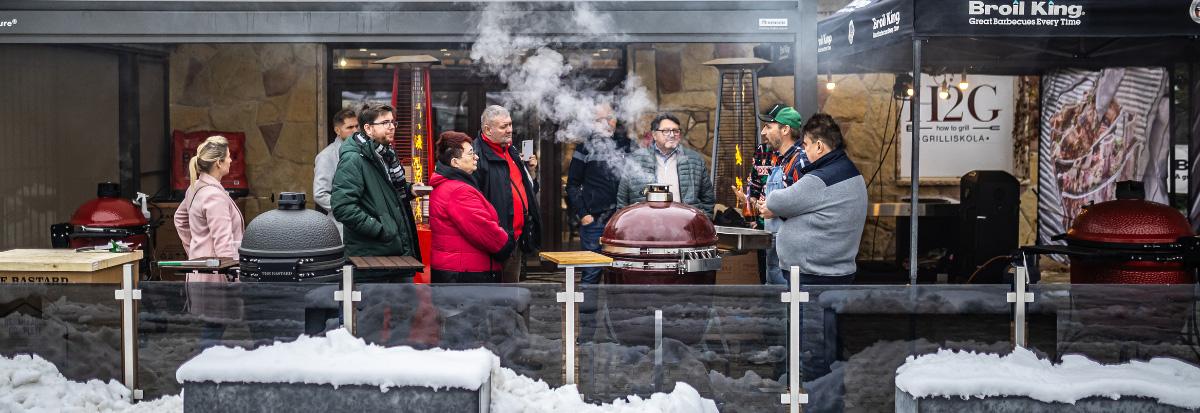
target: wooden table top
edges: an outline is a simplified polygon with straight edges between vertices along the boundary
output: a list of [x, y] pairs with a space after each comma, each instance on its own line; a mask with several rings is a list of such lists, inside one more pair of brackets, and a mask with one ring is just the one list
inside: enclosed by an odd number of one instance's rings
[[547, 261], [553, 262], [561, 266], [602, 266], [611, 264], [613, 262], [612, 258], [590, 251], [569, 251], [565, 252], [543, 252], [539, 254], [541, 258]]
[[424, 265], [414, 257], [408, 256], [372, 256], [368, 257], [350, 257], [350, 262], [359, 269], [407, 270], [419, 270], [424, 269]]
[[89, 272], [96, 271], [139, 260], [143, 257], [143, 250], [137, 250], [122, 253], [100, 252], [77, 252], [73, 249], [14, 249], [0, 252], [0, 271], [60, 271]]

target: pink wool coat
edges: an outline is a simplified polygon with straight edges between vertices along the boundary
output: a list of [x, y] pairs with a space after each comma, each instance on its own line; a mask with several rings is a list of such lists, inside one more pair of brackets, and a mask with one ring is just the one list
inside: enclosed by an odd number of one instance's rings
[[242, 242], [244, 222], [242, 214], [216, 178], [205, 174], [200, 174], [198, 179], [187, 191], [184, 199], [174, 214], [174, 223], [185, 250], [189, 259], [212, 257], [231, 258], [235, 260], [239, 259], [238, 248]]

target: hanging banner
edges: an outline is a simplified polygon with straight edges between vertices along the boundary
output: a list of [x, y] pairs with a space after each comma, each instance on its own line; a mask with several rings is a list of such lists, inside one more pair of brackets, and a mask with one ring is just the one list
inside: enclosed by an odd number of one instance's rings
[[[956, 87], [961, 75], [939, 76], [922, 75], [920, 154], [920, 179], [943, 179], [956, 181], [971, 170], [1000, 170], [1013, 173], [1014, 91], [1017, 77], [972, 75], [967, 78], [968, 86], [964, 91]], [[912, 125], [910, 106], [906, 101], [902, 106], [901, 118], [903, 122], [896, 139], [900, 142], [899, 170], [901, 179], [911, 179]], [[946, 88], [942, 89], [942, 80], [946, 80]]]
[[1039, 243], [1044, 245], [1063, 244], [1052, 239], [1055, 235], [1065, 233], [1083, 206], [1115, 199], [1116, 184], [1121, 181], [1134, 180], [1143, 182], [1147, 200], [1167, 204], [1168, 149], [1169, 101], [1167, 94], [1167, 72], [1162, 68], [1109, 68], [1102, 71], [1062, 70], [1043, 76], [1041, 127], [1039, 155]]

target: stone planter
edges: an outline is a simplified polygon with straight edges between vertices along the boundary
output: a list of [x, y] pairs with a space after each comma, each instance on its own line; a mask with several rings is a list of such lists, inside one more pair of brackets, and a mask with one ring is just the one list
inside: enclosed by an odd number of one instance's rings
[[475, 391], [456, 388], [445, 388], [437, 389], [411, 386], [389, 387], [385, 393], [378, 386], [350, 385], [339, 386], [297, 383], [218, 383], [206, 382], [184, 382], [184, 413], [216, 412], [309, 413], [346, 412], [362, 413], [375, 412], [417, 413], [488, 412], [490, 405], [490, 383], [486, 383]]
[[1079, 413], [1102, 412], [1136, 412], [1140, 413], [1193, 412], [1197, 411], [1176, 406], [1161, 404], [1151, 399], [1139, 397], [1123, 397], [1117, 400], [1100, 397], [1090, 397], [1079, 400], [1074, 404], [1045, 402], [1022, 396], [1004, 396], [981, 398], [941, 397], [915, 398], [910, 394], [898, 388], [895, 391], [895, 413], [927, 413], [940, 412], [951, 413], [975, 411], [980, 412], [1007, 413]]

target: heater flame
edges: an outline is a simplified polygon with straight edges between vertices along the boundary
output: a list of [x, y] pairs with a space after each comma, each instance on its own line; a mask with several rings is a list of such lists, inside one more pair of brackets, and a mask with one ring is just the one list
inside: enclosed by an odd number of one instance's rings
[[[743, 163], [743, 157], [740, 149], [740, 145], [735, 145], [735, 164], [738, 165], [742, 165]], [[740, 182], [740, 178], [739, 181], [739, 185], [738, 183], [739, 188], [741, 186]]]

